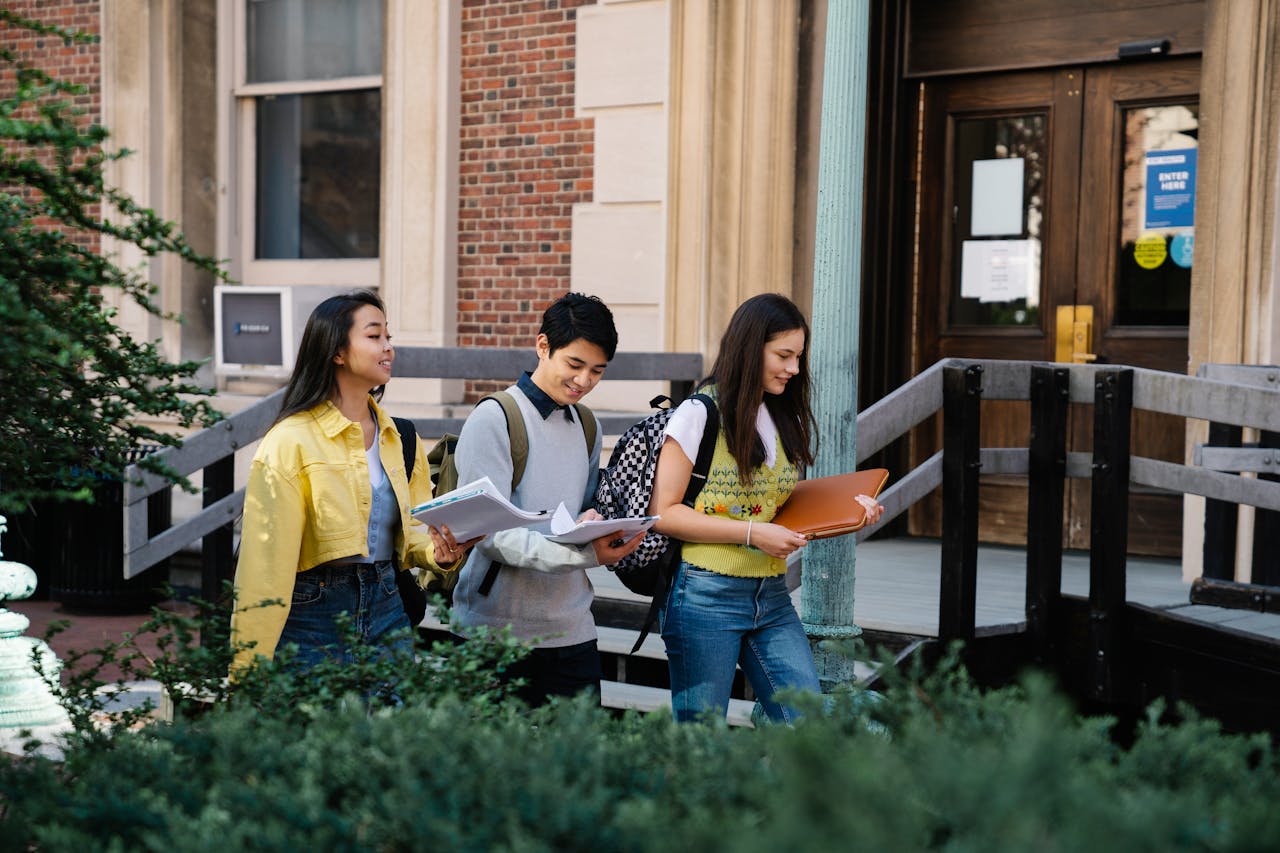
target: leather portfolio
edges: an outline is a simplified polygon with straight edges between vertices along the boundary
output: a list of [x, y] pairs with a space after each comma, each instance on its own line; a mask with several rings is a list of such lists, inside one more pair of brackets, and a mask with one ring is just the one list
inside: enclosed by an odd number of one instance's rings
[[790, 497], [771, 521], [805, 535], [810, 539], [824, 538], [846, 534], [861, 529], [866, 523], [866, 509], [855, 499], [855, 495], [864, 494], [875, 498], [888, 480], [888, 469], [876, 468], [800, 481]]

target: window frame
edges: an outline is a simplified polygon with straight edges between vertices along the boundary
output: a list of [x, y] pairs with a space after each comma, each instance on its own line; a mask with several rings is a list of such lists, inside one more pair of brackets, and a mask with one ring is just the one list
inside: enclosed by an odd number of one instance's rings
[[[248, 83], [248, 15], [245, 0], [223, 0], [230, 8], [232, 23], [231, 112], [234, 125], [230, 132], [235, 191], [230, 236], [226, 243], [237, 263], [239, 280], [246, 285], [278, 285], [303, 284], [377, 287], [379, 283], [383, 235], [380, 227], [378, 253], [372, 258], [296, 259], [260, 259], [256, 257], [257, 115], [256, 106], [259, 98], [274, 95], [299, 95], [377, 89], [385, 104], [384, 74], [292, 81]], [[385, 198], [385, 166], [379, 176], [379, 198]], [[379, 145], [385, 151], [386, 141], [380, 126]], [[385, 64], [386, 37], [384, 29], [382, 58]]]

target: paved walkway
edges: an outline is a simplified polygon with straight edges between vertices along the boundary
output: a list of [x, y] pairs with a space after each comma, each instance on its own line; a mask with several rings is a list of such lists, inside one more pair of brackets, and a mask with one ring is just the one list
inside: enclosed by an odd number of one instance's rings
[[[66, 621], [68, 627], [49, 640], [49, 644], [64, 666], [64, 678], [70, 674], [68, 663], [73, 652], [86, 652], [101, 648], [110, 643], [122, 642], [149, 618], [149, 612], [110, 614], [66, 610], [58, 601], [23, 601], [7, 602], [7, 609], [26, 616], [32, 623], [23, 636], [41, 640], [51, 624], [58, 621]], [[131, 682], [127, 693], [108, 706], [106, 710], [121, 710], [128, 707], [139, 707], [148, 700], [158, 709], [162, 690], [158, 682], [148, 680]], [[39, 754], [52, 758], [59, 758], [58, 736], [67, 730], [67, 724], [34, 728], [31, 734], [43, 744]], [[18, 737], [22, 729], [0, 728], [0, 752], [23, 753], [25, 738]], [[159, 652], [154, 634], [138, 636], [138, 646], [143, 653], [153, 657]], [[116, 682], [123, 674], [118, 666], [111, 665], [103, 668], [97, 679], [107, 684]], [[97, 663], [96, 658], [87, 663]]]
[[[67, 621], [67, 627], [48, 642], [64, 665], [72, 651], [89, 651], [113, 642], [121, 642], [127, 634], [135, 634], [140, 626], [150, 617], [149, 611], [123, 614], [107, 614], [66, 609], [56, 601], [24, 601], [7, 602], [7, 609], [27, 616], [32, 622], [25, 635], [34, 638], [43, 638], [50, 624], [59, 621]], [[152, 633], [138, 637], [139, 648], [149, 656], [155, 656], [159, 651]], [[99, 678], [104, 682], [113, 682], [122, 674], [117, 666], [107, 666]]]

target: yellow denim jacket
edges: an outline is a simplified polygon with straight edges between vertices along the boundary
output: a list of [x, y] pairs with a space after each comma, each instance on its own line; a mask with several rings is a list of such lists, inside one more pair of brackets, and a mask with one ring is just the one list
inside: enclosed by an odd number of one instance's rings
[[[257, 654], [271, 659], [288, 616], [296, 574], [333, 560], [367, 554], [367, 532], [372, 496], [361, 426], [345, 417], [330, 401], [289, 417], [274, 425], [262, 439], [253, 459], [245, 495], [242, 536], [235, 579], [236, 607], [231, 623], [233, 643], [254, 642], [254, 647], [238, 651], [231, 667], [233, 673], [250, 663]], [[406, 479], [401, 439], [392, 419], [369, 398], [375, 415], [382, 463], [401, 509], [401, 523], [395, 545], [396, 566], [456, 570], [458, 563], [441, 567], [433, 560], [433, 546], [426, 526], [412, 517], [408, 509], [431, 498], [429, 467], [419, 440], [412, 476]], [[283, 601], [283, 606], [254, 606], [271, 599]]]

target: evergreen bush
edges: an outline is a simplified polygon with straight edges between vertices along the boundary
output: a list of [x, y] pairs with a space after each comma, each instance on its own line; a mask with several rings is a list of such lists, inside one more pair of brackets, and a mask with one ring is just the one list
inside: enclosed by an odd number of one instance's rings
[[[1206, 850], [1269, 849], [1280, 843], [1280, 819], [1272, 805], [1280, 794], [1280, 769], [1268, 737], [1224, 734], [1215, 722], [1153, 706], [1126, 746], [1119, 745], [1110, 719], [1081, 717], [1047, 679], [1031, 674], [1015, 687], [981, 692], [952, 658], [932, 672], [898, 673], [876, 702], [854, 689], [826, 700], [798, 697], [808, 714], [797, 726], [732, 729], [719, 720], [676, 726], [667, 714], [609, 713], [586, 698], [528, 710], [491, 676], [520, 652], [508, 636], [423, 650], [416, 661], [360, 661], [345, 672], [323, 670], [301, 680], [284, 663], [262, 667], [247, 694], [225, 693], [203, 714], [71, 739], [62, 763], [33, 757], [0, 761], [0, 850], [198, 850], [216, 849], [619, 851], [698, 850]], [[171, 672], [203, 673], [212, 660], [225, 667], [226, 655], [177, 642], [175, 656], [194, 658]], [[393, 696], [366, 691], [390, 677], [398, 679]]]

